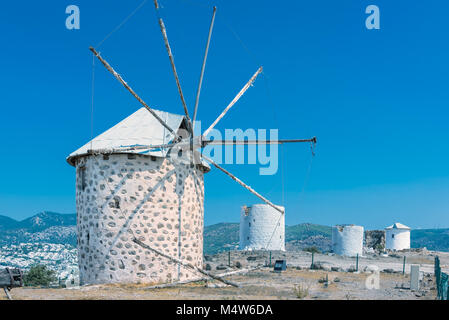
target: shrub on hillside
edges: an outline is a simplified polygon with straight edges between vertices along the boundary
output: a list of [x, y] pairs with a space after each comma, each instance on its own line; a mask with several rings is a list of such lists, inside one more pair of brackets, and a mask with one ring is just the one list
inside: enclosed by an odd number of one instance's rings
[[312, 253], [321, 253], [321, 251], [315, 246], [311, 246], [313, 247], [308, 247], [303, 249], [303, 251], [309, 252]]
[[23, 278], [25, 286], [43, 286], [47, 287], [53, 282], [57, 280], [55, 271], [49, 269], [44, 265], [36, 265], [31, 267], [29, 271], [25, 273]]

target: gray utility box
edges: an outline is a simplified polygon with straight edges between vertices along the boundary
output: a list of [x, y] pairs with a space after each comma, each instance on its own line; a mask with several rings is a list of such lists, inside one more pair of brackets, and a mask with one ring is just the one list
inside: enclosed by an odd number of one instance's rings
[[280, 272], [285, 271], [287, 267], [286, 260], [276, 260], [274, 266], [274, 272]]

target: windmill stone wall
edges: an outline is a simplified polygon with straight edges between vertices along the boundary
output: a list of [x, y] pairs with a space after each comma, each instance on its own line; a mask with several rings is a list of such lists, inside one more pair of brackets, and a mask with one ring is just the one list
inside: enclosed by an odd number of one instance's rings
[[197, 167], [192, 168], [187, 164], [175, 163], [168, 158], [129, 154], [112, 154], [110, 155], [87, 155], [76, 159], [76, 191], [77, 221], [80, 279], [82, 284], [131, 282], [160, 283], [191, 279], [196, 276], [192, 271], [139, 246], [132, 241], [134, 237], [171, 256], [201, 267], [203, 263], [204, 191], [203, 171]]

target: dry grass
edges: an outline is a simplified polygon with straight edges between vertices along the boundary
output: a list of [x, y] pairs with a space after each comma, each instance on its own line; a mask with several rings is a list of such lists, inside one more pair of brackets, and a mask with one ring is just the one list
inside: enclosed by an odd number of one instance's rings
[[433, 257], [423, 256], [414, 256], [410, 257], [407, 257], [406, 260], [406, 264], [434, 264], [434, 259]]
[[[320, 270], [309, 271], [290, 268], [283, 273], [275, 273], [268, 269], [254, 271], [246, 275], [235, 275], [227, 279], [241, 284], [241, 288], [227, 287], [220, 287], [216, 288], [206, 287], [204, 282], [190, 283], [182, 286], [159, 289], [148, 289], [152, 284], [147, 283], [137, 284], [115, 284], [86, 286], [79, 289], [57, 289], [23, 288], [13, 289], [11, 293], [14, 299], [22, 299], [27, 300], [31, 299], [96, 300], [117, 300], [121, 299], [144, 300], [174, 300], [179, 299], [196, 300], [219, 299], [237, 300], [292, 299], [366, 299], [368, 293], [374, 298], [381, 299], [382, 295], [378, 297], [372, 292], [368, 292], [364, 284], [368, 274], [360, 274], [340, 272], [328, 272]], [[381, 288], [390, 287], [394, 291], [395, 283], [409, 282], [409, 279], [399, 274], [387, 274], [381, 273]], [[325, 277], [328, 273], [328, 286], [324, 287], [318, 280]], [[332, 281], [337, 277], [341, 280], [338, 282]]]
[[294, 293], [298, 299], [303, 299], [309, 295], [309, 286], [302, 284], [298, 284], [294, 286]]

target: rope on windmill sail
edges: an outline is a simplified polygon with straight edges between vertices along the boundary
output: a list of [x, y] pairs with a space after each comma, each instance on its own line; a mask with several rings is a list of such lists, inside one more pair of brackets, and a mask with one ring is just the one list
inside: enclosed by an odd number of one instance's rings
[[[281, 144], [281, 174], [282, 194], [282, 204], [284, 207], [285, 209], [284, 196], [284, 180], [283, 171], [284, 173], [283, 166], [283, 147]], [[282, 217], [284, 214], [284, 225], [285, 223], [285, 210], [283, 214], [280, 214], [278, 221], [277, 221], [273, 231], [267, 244], [265, 247], [265, 250], [268, 250], [268, 248], [271, 243], [273, 237], [276, 232], [278, 226], [279, 226]]]
[[[129, 221], [129, 217], [126, 216], [122, 210], [121, 207], [118, 207], [121, 216], [125, 221], [124, 226], [123, 224], [122, 229], [124, 228], [131, 233], [131, 234], [134, 239], [138, 239], [135, 234], [131, 226], [132, 219], [130, 220]], [[113, 192], [111, 188], [107, 179], [105, 179], [105, 183], [107, 186], [112, 197]], [[179, 274], [180, 266], [182, 266], [187, 269], [189, 269], [181, 264], [177, 263], [178, 265], [177, 269]], [[94, 160], [96, 157], [96, 155], [94, 155]], [[171, 175], [170, 173], [166, 173]]]
[[[225, 18], [222, 18], [226, 27], [233, 35], [237, 40], [250, 57], [256, 64], [261, 65], [257, 56], [253, 51], [251, 51], [234, 29], [226, 22]], [[264, 77], [263, 78], [266, 89], [265, 91], [267, 95], [269, 103], [272, 107], [273, 113], [273, 118], [275, 121], [278, 128], [279, 125], [275, 110], [276, 110], [271, 94], [270, 84], [269, 82], [270, 78], [264, 69], [263, 73]], [[282, 205], [285, 206], [285, 194], [284, 161], [284, 152], [282, 144], [281, 147], [281, 176], [282, 198]], [[310, 173], [314, 154], [313, 143], [312, 146], [312, 158], [309, 165], [307, 172], [305, 181], [302, 188], [301, 193], [303, 193], [307, 183]], [[265, 248], [267, 248], [271, 242], [280, 221], [282, 215], [280, 215], [269, 241]], [[194, 2], [194, 5], [200, 6], [199, 3]], [[202, 7], [206, 7], [204, 4]], [[201, 149], [201, 154], [203, 151]], [[183, 2], [187, 2], [186, 0]]]
[[93, 149], [93, 131], [94, 123], [94, 102], [95, 82], [95, 56], [96, 55], [92, 54], [93, 61], [92, 62], [92, 75], [91, 94], [91, 130], [90, 135], [91, 133], [90, 147], [91, 152]]
[[[126, 228], [128, 232], [129, 231], [130, 231], [134, 239], [138, 239], [134, 233], [134, 232], [130, 225], [131, 224], [131, 220], [129, 221], [127, 221], [128, 219], [122, 210], [120, 206], [119, 209], [118, 207], [121, 216], [125, 221], [125, 225], [122, 226], [122, 228]], [[108, 179], [105, 179], [104, 181], [108, 188], [111, 195], [111, 197], [113, 193], [112, 189], [109, 184]], [[178, 264], [191, 272], [193, 271], [189, 268], [179, 263], [175, 263]], [[96, 157], [100, 154], [93, 154], [93, 155], [94, 160], [98, 159]]]
[[[109, 33], [95, 46], [95, 48], [99, 48], [109, 37], [117, 31], [133, 16], [141, 9], [148, 0], [145, 0], [140, 3], [138, 7], [133, 11], [119, 24]], [[91, 147], [90, 148], [92, 152], [93, 146], [92, 147], [93, 142], [93, 129], [94, 123], [93, 125], [94, 117], [94, 96], [95, 68], [95, 56], [93, 53], [92, 75], [92, 85], [91, 118], [91, 144], [90, 142]]]
[[[281, 145], [281, 177], [282, 197], [282, 205], [285, 209], [285, 205], [284, 186], [284, 163], [283, 158], [284, 160], [284, 154], [283, 150], [284, 148], [282, 143]], [[268, 248], [271, 243], [273, 237], [276, 232], [278, 226], [279, 226], [282, 217], [284, 214], [284, 225], [285, 223], [285, 210], [283, 214], [280, 214], [278, 221], [277, 221], [273, 231], [268, 242], [265, 247], [265, 250], [268, 250]]]
[[[225, 18], [222, 18], [223, 22], [225, 26], [237, 40], [244, 50], [248, 55], [253, 62], [258, 65], [262, 65], [261, 61], [255, 52], [250, 49], [245, 43], [239, 35], [226, 20]], [[279, 124], [277, 116], [275, 111], [277, 110], [273, 101], [271, 93], [270, 78], [265, 69], [262, 72], [263, 76], [263, 80], [265, 87], [265, 93], [267, 97], [268, 103], [270, 105], [273, 112], [273, 118], [276, 125], [279, 129]]]
[[[281, 128], [280, 127], [278, 119], [276, 112], [276, 106], [272, 98], [270, 82], [270, 78], [265, 69], [262, 72], [263, 76], [262, 79], [265, 86], [265, 90], [264, 91], [267, 97], [268, 103], [271, 108], [273, 115], [274, 122], [277, 128]], [[261, 65], [260, 60], [257, 56], [257, 54], [251, 50], [249, 48], [235, 30], [229, 25], [223, 17], [225, 27], [233, 34], [233, 35], [237, 40], [248, 55], [257, 65]], [[282, 205], [285, 206], [285, 191], [284, 184], [285, 186], [284, 171], [284, 155], [283, 146], [281, 143], [281, 183]], [[275, 189], [273, 188], [269, 193]]]
[[284, 169], [284, 147], [285, 146], [281, 145], [281, 176], [282, 194], [282, 204], [285, 208], [285, 186]]
[[[134, 238], [135, 238], [135, 236], [132, 229], [130, 228], [128, 228], [128, 223], [132, 222], [131, 221], [127, 222], [128, 219], [123, 212], [120, 206], [116, 209], [119, 209], [120, 214], [123, 219], [124, 219], [125, 223], [121, 228], [120, 230], [122, 230], [123, 228], [127, 228], [130, 231]], [[114, 194], [109, 184], [108, 179], [104, 179], [105, 183], [108, 188], [110, 193], [111, 199], [112, 200], [114, 199], [113, 194]], [[93, 158], [96, 162], [97, 160], [97, 156], [100, 154], [93, 154]], [[104, 200], [109, 201], [107, 198]], [[120, 235], [121, 231], [119, 233]]]
[[[312, 169], [313, 160], [315, 155], [316, 154], [312, 153], [304, 181], [302, 188], [300, 192], [300, 196], [303, 195], [304, 192], [309, 180], [311, 171]], [[278, 220], [271, 236], [265, 248], [266, 251], [268, 247], [271, 243], [273, 237], [275, 233], [280, 221], [282, 217], [282, 215], [281, 215]], [[281, 164], [281, 170], [283, 170], [283, 164]], [[284, 197], [283, 199], [283, 206], [284, 204]]]
[[[273, 114], [273, 118], [277, 127], [280, 128], [276, 112], [275, 102], [273, 101], [271, 92], [270, 77], [266, 72], [265, 68], [263, 72], [264, 77], [262, 77], [263, 81], [265, 85], [265, 90], [268, 100], [269, 105], [272, 106]], [[237, 33], [229, 24], [225, 22], [225, 25], [230, 31], [238, 41], [253, 61], [260, 65], [259, 60], [255, 52], [249, 49], [242, 39]], [[283, 145], [281, 145], [281, 174], [282, 196], [282, 205], [285, 206], [285, 192], [284, 185], [285, 187], [284, 166], [284, 162], [285, 154], [283, 149]], [[313, 158], [315, 155], [314, 145], [312, 142], [311, 147], [312, 155], [307, 171], [303, 186], [301, 190], [301, 194], [303, 193], [307, 185], [312, 167]]]
[[304, 192], [309, 180], [311, 171], [312, 170], [313, 160], [316, 154], [312, 153], [306, 174], [302, 188], [300, 192], [300, 194], [301, 196]]
[[[241, 46], [255, 65], [262, 66], [261, 59], [257, 56], [256, 52], [250, 49], [231, 25], [230, 21], [227, 21], [225, 16], [222, 16], [216, 23], [223, 23], [225, 27], [233, 36]], [[275, 111], [276, 109], [271, 94], [269, 82], [270, 78], [266, 72], [266, 70], [263, 70], [262, 73], [264, 75], [263, 79], [265, 84], [266, 90], [265, 90], [267, 97], [268, 102], [271, 107], [272, 105], [273, 114], [273, 118], [277, 127], [279, 127], [278, 120]], [[204, 4], [200, 2], [192, 2], [188, 0], [182, 0], [183, 2], [196, 7], [206, 9], [210, 9], [210, 6], [208, 4]]]
[[99, 48], [109, 37], [117, 31], [133, 16], [145, 5], [148, 0], [144, 0], [144, 1], [140, 3], [138, 7], [132, 12], [119, 24], [108, 34], [95, 46], [95, 48]]
[[276, 231], [278, 226], [279, 226], [281, 218], [283, 217], [281, 216], [286, 214], [285, 213], [283, 214], [279, 213], [280, 215], [278, 221], [277, 221], [274, 229], [268, 242], [265, 247], [265, 250], [268, 250], [268, 248], [271, 243], [273, 237]]

